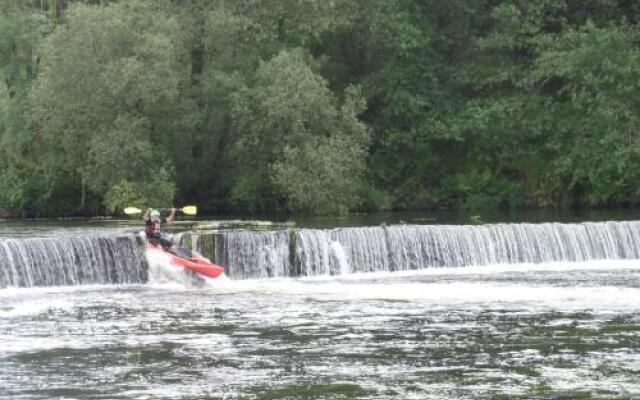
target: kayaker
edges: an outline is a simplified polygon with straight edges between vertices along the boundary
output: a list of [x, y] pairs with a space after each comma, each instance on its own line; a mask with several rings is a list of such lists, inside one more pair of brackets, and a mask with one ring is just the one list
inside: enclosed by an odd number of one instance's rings
[[165, 218], [161, 218], [160, 210], [148, 208], [142, 219], [146, 222], [145, 231], [148, 241], [152, 244], [156, 245], [160, 244], [165, 251], [170, 250], [173, 245], [173, 242], [163, 237], [161, 230], [161, 223], [168, 223], [172, 222], [175, 214], [175, 208], [171, 208], [169, 215]]

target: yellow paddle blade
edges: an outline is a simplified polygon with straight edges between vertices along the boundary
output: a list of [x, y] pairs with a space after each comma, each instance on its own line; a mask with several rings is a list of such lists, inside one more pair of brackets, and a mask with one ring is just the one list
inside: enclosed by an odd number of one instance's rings
[[142, 210], [138, 208], [134, 207], [128, 207], [124, 209], [124, 213], [128, 215], [138, 214], [142, 212]]
[[182, 212], [186, 215], [196, 215], [197, 213], [197, 207], [192, 205], [188, 206], [186, 206], [181, 209]]

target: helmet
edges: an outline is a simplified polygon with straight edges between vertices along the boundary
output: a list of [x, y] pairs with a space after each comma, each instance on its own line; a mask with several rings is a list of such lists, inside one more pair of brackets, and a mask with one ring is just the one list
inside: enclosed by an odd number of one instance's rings
[[157, 210], [155, 209], [151, 211], [150, 216], [153, 217], [160, 217], [160, 212]]

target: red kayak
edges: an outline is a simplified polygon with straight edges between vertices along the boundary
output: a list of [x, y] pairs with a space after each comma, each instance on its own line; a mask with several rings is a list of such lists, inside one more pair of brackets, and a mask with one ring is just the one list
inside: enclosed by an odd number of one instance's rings
[[177, 267], [182, 267], [190, 271], [212, 278], [217, 278], [224, 272], [224, 268], [212, 263], [206, 258], [196, 252], [180, 248], [176, 249], [176, 252], [172, 251], [166, 251], [159, 245], [147, 243], [147, 249], [150, 250], [163, 252], [168, 255], [172, 264]]

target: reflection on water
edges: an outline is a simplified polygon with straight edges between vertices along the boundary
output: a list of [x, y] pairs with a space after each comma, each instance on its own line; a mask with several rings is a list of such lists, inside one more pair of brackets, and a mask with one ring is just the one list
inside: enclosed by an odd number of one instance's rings
[[515, 266], [427, 270], [420, 272], [366, 274], [329, 278], [240, 281], [221, 280], [195, 290], [163, 279], [146, 286], [19, 289], [0, 290], [0, 398], [23, 399], [63, 398], [124, 399], [162, 398], [169, 399], [520, 399], [639, 399], [640, 393], [640, 261], [608, 262], [587, 265]]

